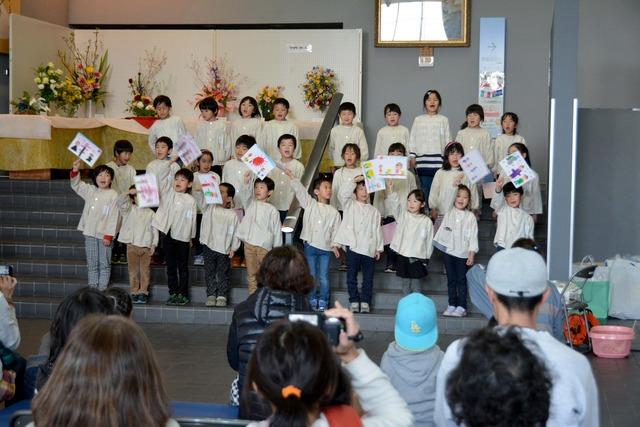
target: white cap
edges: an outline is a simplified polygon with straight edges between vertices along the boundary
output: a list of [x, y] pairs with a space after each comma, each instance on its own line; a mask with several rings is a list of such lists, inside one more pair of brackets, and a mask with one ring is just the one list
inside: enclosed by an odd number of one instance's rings
[[531, 250], [520, 248], [514, 248], [498, 251], [490, 260], [487, 267], [486, 278], [487, 285], [497, 293], [509, 297], [532, 297], [540, 295], [544, 292], [547, 287], [547, 269], [544, 259], [537, 253]]

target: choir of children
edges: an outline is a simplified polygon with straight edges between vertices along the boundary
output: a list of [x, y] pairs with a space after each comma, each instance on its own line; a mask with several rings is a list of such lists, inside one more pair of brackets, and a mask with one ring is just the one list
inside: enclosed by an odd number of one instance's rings
[[[256, 273], [267, 251], [282, 244], [281, 227], [294, 196], [304, 210], [300, 240], [317, 286], [308, 297], [312, 309], [322, 312], [330, 306], [329, 264], [331, 257], [341, 258], [345, 252], [350, 310], [367, 314], [372, 309], [374, 266], [384, 249], [383, 224], [395, 223], [393, 235], [387, 242], [385, 271], [394, 272], [401, 279], [403, 293], [421, 292], [434, 246], [441, 254], [447, 277], [449, 300], [444, 315], [461, 317], [467, 314], [466, 272], [479, 250], [477, 215], [481, 202], [477, 185], [472, 185], [459, 164], [465, 153], [477, 148], [497, 179], [491, 205], [497, 217], [496, 250], [507, 248], [518, 238], [533, 237], [535, 216], [543, 212], [538, 177], [517, 189], [500, 167], [498, 161], [517, 150], [530, 165], [530, 155], [524, 139], [517, 133], [518, 115], [507, 111], [501, 119], [503, 133], [494, 141], [481, 125], [485, 115], [481, 105], [473, 104], [466, 108], [466, 119], [454, 142], [451, 138], [448, 118], [439, 114], [443, 99], [437, 90], [428, 90], [423, 96], [424, 115], [415, 118], [411, 131], [400, 124], [401, 108], [392, 102], [384, 107], [385, 126], [378, 131], [374, 154], [409, 157], [407, 180], [385, 180], [386, 189], [369, 195], [359, 163], [368, 159], [368, 147], [362, 127], [355, 123], [356, 106], [348, 101], [339, 106], [340, 124], [332, 129], [328, 150], [335, 168], [333, 178], [322, 175], [313, 181], [313, 198], [300, 181], [304, 172], [297, 126], [288, 120], [289, 102], [282, 97], [275, 101], [273, 121], [263, 122], [255, 98], [245, 96], [238, 105], [239, 118], [229, 124], [217, 119], [218, 103], [211, 97], [198, 102], [201, 118], [195, 139], [202, 153], [195, 164], [179, 169], [177, 155], [172, 155], [173, 143], [186, 132], [181, 119], [171, 115], [171, 100], [162, 94], [153, 101], [159, 118], [150, 130], [149, 143], [157, 159], [149, 163], [145, 171], [156, 176], [161, 204], [155, 209], [138, 207], [134, 182], [136, 171], [129, 163], [134, 146], [127, 140], [115, 141], [113, 162], [95, 168], [92, 186], [80, 180], [79, 161], [74, 162], [70, 186], [86, 201], [78, 229], [84, 233], [90, 285], [103, 289], [109, 285], [110, 263], [128, 263], [132, 302], [143, 305], [148, 300], [150, 281], [150, 261], [156, 246], [164, 246], [169, 294], [167, 304], [182, 305], [189, 303], [189, 255], [193, 244], [195, 265], [205, 265], [206, 306], [227, 306], [229, 299], [231, 260], [242, 248], [246, 262], [249, 294], [257, 289]], [[278, 165], [263, 179], [259, 179], [240, 158], [257, 143]], [[213, 203], [204, 195], [200, 179], [210, 175], [219, 190], [221, 203]], [[125, 248], [110, 258], [115, 238]], [[362, 271], [362, 283], [358, 287], [358, 273]]]

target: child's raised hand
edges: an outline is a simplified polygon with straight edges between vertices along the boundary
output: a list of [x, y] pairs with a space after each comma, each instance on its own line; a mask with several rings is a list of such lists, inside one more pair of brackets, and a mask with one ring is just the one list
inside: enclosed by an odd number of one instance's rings
[[295, 179], [295, 177], [292, 171], [288, 169], [284, 168], [283, 170], [282, 168], [283, 173], [289, 177], [291, 179]]
[[358, 183], [364, 181], [364, 179], [365, 179], [363, 175], [359, 175], [354, 178], [354, 182]]
[[76, 159], [73, 163], [73, 168], [72, 168], [74, 172], [78, 172], [79, 169], [82, 162], [81, 159]]
[[501, 175], [496, 181], [496, 185], [495, 188], [496, 192], [501, 192], [504, 185], [504, 179]]
[[251, 176], [252, 176], [252, 172], [250, 171], [246, 171], [244, 174], [243, 179], [244, 177], [244, 184], [249, 184]]
[[461, 183], [464, 178], [464, 173], [461, 173], [457, 175], [455, 180], [453, 181], [453, 185], [456, 187], [458, 187]]

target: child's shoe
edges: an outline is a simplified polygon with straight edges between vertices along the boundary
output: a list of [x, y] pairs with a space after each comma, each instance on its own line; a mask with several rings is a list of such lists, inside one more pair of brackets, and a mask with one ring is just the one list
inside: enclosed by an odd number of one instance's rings
[[350, 306], [349, 308], [352, 313], [359, 313], [360, 311], [360, 303], [356, 302], [352, 302], [351, 304], [350, 302]]
[[125, 265], [128, 263], [126, 253], [125, 255], [124, 253], [119, 256], [119, 263]]
[[370, 308], [369, 304], [365, 302], [361, 302], [360, 305], [360, 313], [370, 313]]
[[463, 317], [467, 316], [467, 311], [463, 307], [459, 306], [457, 307], [456, 307], [452, 315], [454, 317]]
[[384, 271], [386, 273], [395, 273], [396, 271], [394, 267], [392, 266], [387, 266]]
[[318, 305], [318, 300], [315, 298], [313, 298], [309, 300], [309, 303], [310, 307], [313, 311], [317, 311]]
[[183, 306], [189, 303], [189, 299], [187, 296], [179, 294], [176, 298], [176, 305]]
[[138, 304], [147, 304], [148, 300], [148, 296], [144, 294], [139, 294], [138, 297]]
[[328, 301], [323, 300], [319, 300], [318, 302], [318, 306], [317, 311], [319, 312], [323, 312], [327, 310], [329, 305]]
[[210, 295], [209, 297], [208, 295], [206, 302], [205, 301], [205, 306], [210, 307], [216, 306], [216, 296], [214, 295]]
[[202, 255], [195, 255], [193, 264], [196, 265], [204, 265], [204, 256]]
[[165, 304], [168, 305], [176, 305], [177, 303], [177, 294], [171, 294]]
[[216, 306], [219, 307], [226, 307], [227, 305], [227, 298], [223, 296], [218, 296], [216, 299]]
[[452, 317], [454, 317], [454, 313], [456, 309], [456, 307], [452, 306], [448, 306], [446, 310], [442, 313], [443, 316]]

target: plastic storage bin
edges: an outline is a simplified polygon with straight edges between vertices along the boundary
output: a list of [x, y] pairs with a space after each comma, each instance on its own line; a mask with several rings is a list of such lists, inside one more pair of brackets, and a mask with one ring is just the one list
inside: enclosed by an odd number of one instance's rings
[[592, 341], [593, 351], [598, 357], [609, 358], [624, 358], [628, 356], [631, 350], [631, 346], [634, 336], [634, 329], [622, 326], [595, 326], [590, 331]]

